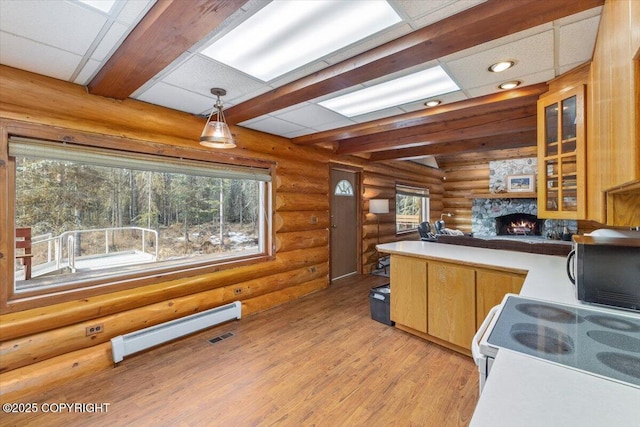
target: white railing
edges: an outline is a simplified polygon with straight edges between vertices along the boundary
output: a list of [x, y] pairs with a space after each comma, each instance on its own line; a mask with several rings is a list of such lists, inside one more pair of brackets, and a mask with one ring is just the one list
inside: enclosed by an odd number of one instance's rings
[[[108, 228], [77, 230], [67, 231], [53, 238], [51, 233], [44, 234], [37, 236], [32, 239], [32, 249], [37, 246], [43, 245], [47, 244], [46, 253], [46, 261], [39, 264], [52, 263], [55, 261], [55, 270], [59, 270], [63, 268], [69, 267], [72, 272], [76, 272], [76, 264], [77, 258], [82, 258], [82, 253], [76, 257], [75, 244], [77, 238], [82, 239], [82, 234], [97, 233], [104, 233], [105, 244], [103, 252], [90, 255], [95, 256], [123, 252], [123, 250], [113, 252], [110, 245], [114, 242], [110, 238], [110, 233], [121, 231], [133, 230], [141, 231], [141, 236], [139, 249], [135, 247], [126, 249], [147, 253], [147, 239], [152, 236], [154, 250], [152, 253], [153, 257], [153, 261], [157, 260], [158, 254], [158, 234], [156, 230], [139, 227], [112, 227]], [[66, 245], [66, 255], [64, 249]]]

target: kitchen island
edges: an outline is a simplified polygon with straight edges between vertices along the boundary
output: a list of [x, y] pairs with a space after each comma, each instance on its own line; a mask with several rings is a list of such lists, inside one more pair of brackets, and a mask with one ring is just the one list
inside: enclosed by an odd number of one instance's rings
[[[471, 422], [472, 427], [497, 426], [588, 426], [638, 426], [640, 418], [640, 389], [501, 348], [498, 353]], [[448, 266], [466, 271], [469, 276], [472, 272], [494, 271], [500, 274], [522, 274], [524, 279], [519, 292], [521, 296], [571, 305], [580, 305], [575, 296], [573, 287], [567, 277], [564, 257], [449, 245], [428, 242], [404, 241], [376, 246], [379, 251], [391, 254], [391, 302], [393, 307], [395, 294], [400, 294], [401, 300], [404, 288], [414, 288], [411, 298], [416, 297], [420, 299], [422, 295], [415, 295], [415, 288], [430, 280], [426, 270], [432, 265], [442, 270]], [[436, 342], [429, 334], [416, 333], [413, 327], [406, 328], [400, 322], [400, 328]], [[476, 279], [474, 297], [478, 295], [478, 283]], [[454, 273], [449, 278], [465, 277]], [[395, 316], [403, 319], [403, 315], [396, 312]], [[465, 348], [453, 348], [464, 353]], [[414, 260], [414, 265], [407, 264], [408, 260]], [[451, 291], [455, 294], [455, 284]], [[421, 280], [426, 273], [427, 279]], [[470, 283], [470, 275], [466, 280]]]

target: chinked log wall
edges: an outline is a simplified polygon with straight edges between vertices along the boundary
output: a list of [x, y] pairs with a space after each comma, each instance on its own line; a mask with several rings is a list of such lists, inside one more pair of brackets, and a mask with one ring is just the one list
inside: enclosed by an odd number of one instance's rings
[[[90, 373], [112, 367], [109, 341], [112, 337], [224, 304], [237, 299], [242, 300], [243, 316], [258, 312], [327, 287], [329, 283], [329, 162], [337, 162], [362, 169], [363, 191], [362, 272], [368, 273], [375, 261], [376, 217], [368, 212], [368, 198], [383, 197], [394, 200], [396, 182], [430, 187], [432, 201], [432, 217], [439, 216], [442, 205], [442, 174], [439, 170], [398, 162], [369, 164], [360, 158], [334, 155], [323, 149], [296, 146], [283, 138], [235, 127], [239, 147], [229, 152], [235, 155], [277, 162], [274, 223], [276, 255], [274, 260], [190, 277], [184, 277], [131, 289], [43, 307], [5, 313], [0, 318], [0, 401], [12, 401]], [[194, 148], [205, 121], [194, 116], [132, 100], [116, 101], [87, 94], [82, 87], [0, 65], [0, 116], [6, 124], [27, 123], [89, 133]], [[381, 218], [381, 242], [396, 240], [392, 213]], [[0, 236], [0, 252], [7, 253], [14, 240], [11, 232], [4, 229]], [[3, 185], [1, 197], [0, 222], [6, 223], [8, 193]], [[104, 324], [104, 333], [87, 337], [84, 328], [97, 323]], [[13, 267], [12, 261], [3, 256], [0, 260], [4, 272]], [[416, 239], [418, 234], [411, 233], [401, 238]], [[242, 288], [240, 299], [233, 291]]]

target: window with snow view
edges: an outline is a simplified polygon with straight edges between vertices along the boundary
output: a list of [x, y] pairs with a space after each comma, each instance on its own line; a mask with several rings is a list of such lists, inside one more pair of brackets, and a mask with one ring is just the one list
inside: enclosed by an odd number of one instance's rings
[[118, 281], [124, 276], [143, 277], [267, 255], [270, 229], [271, 171], [268, 167], [241, 166], [143, 154], [131, 154], [115, 151], [50, 142], [15, 139], [9, 140], [9, 159], [13, 163], [15, 192], [14, 209], [16, 240], [14, 262], [14, 293], [24, 295], [107, 284]]

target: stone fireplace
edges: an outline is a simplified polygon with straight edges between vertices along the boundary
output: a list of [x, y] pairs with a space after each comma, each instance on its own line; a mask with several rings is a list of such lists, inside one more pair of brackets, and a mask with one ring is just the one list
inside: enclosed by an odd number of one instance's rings
[[497, 236], [537, 236], [541, 235], [543, 222], [534, 215], [523, 213], [516, 213], [495, 217], [496, 224]]
[[[505, 192], [506, 175], [535, 174], [537, 161], [534, 157], [530, 159], [519, 159], [490, 162], [490, 178], [489, 193], [493, 195], [499, 193], [501, 198], [484, 198], [480, 197], [473, 200], [472, 207], [472, 233], [476, 236], [538, 236], [542, 238], [558, 238], [566, 226], [572, 232], [577, 231], [577, 220], [553, 220], [537, 218], [537, 198], [520, 198], [515, 194]], [[510, 218], [509, 223], [505, 226], [503, 218]], [[511, 225], [513, 218], [517, 220], [515, 227]], [[525, 219], [529, 223], [519, 224], [521, 219]]]

